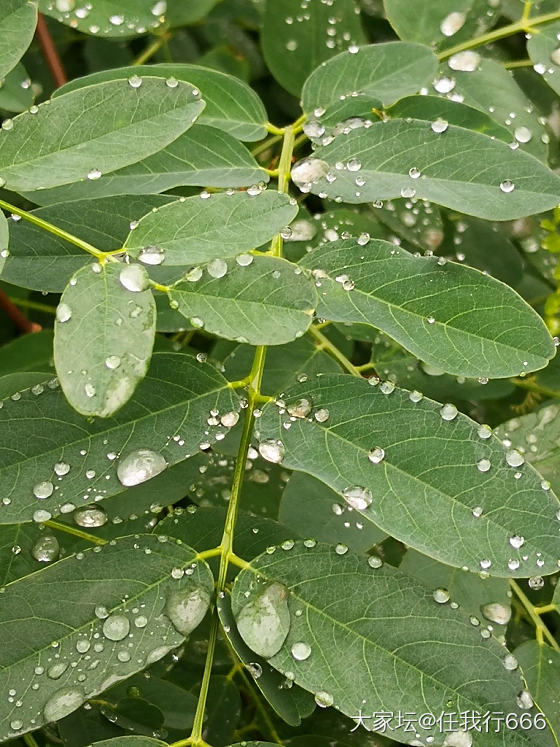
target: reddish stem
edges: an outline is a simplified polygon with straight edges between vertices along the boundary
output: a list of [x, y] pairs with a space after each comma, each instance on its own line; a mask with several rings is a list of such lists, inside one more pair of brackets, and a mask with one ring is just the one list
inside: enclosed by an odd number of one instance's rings
[[24, 315], [13, 303], [2, 289], [0, 289], [0, 309], [6, 312], [6, 313], [13, 322], [24, 334], [38, 332], [43, 328], [38, 324], [27, 319]]
[[64, 85], [68, 79], [59, 55], [48, 28], [44, 17], [39, 12], [36, 33], [41, 49], [50, 71], [52, 77], [57, 87]]

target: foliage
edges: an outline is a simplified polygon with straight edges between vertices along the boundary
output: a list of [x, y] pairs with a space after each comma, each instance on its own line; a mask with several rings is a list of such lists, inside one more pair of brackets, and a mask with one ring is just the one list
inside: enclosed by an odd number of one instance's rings
[[0, 639], [0, 741], [11, 745], [81, 747], [379, 747], [398, 744], [451, 747], [549, 747], [560, 744], [560, 435], [560, 364], [555, 356], [560, 330], [560, 40], [560, 13], [554, 0], [163, 0], [0, 0]]

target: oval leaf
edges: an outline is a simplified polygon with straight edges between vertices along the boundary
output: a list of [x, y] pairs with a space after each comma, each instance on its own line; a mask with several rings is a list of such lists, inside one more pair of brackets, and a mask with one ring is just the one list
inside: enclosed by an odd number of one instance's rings
[[353, 240], [332, 242], [317, 248], [305, 256], [301, 264], [310, 270], [320, 285], [318, 315], [329, 320], [370, 324], [385, 332], [420, 359], [449, 373], [468, 377], [503, 378], [545, 367], [555, 353], [554, 343], [539, 315], [508, 286], [474, 269], [451, 262], [440, 265], [436, 257], [417, 257], [385, 241], [373, 239], [363, 248]]
[[14, 68], [25, 52], [32, 40], [37, 20], [37, 3], [27, 0], [0, 0], [0, 80], [4, 79], [7, 74]]
[[241, 80], [231, 75], [197, 65], [163, 63], [165, 64], [132, 66], [101, 71], [71, 81], [54, 93], [55, 98], [62, 94], [106, 81], [127, 78], [134, 75], [145, 76], [155, 75], [190, 82], [199, 89], [206, 104], [205, 110], [198, 121], [225, 131], [238, 139], [245, 141], [255, 141], [266, 137], [267, 115], [263, 103], [253, 89]]
[[94, 180], [89, 180], [29, 194], [32, 200], [44, 205], [82, 199], [100, 198], [113, 195], [135, 195], [159, 193], [180, 186], [186, 186], [241, 187], [269, 181], [269, 176], [257, 163], [246, 148], [232, 136], [213, 127], [195, 124], [192, 128], [166, 147], [143, 160]]
[[80, 414], [110, 417], [128, 401], [137, 385], [144, 377], [147, 371], [154, 343], [156, 322], [156, 310], [146, 271], [140, 265], [113, 262], [102, 265], [97, 263], [83, 268], [75, 274], [63, 293], [57, 310], [54, 341], [54, 360], [60, 383], [69, 402]]
[[298, 95], [304, 82], [311, 72], [317, 68], [320, 63], [346, 48], [360, 43], [364, 38], [357, 6], [354, 0], [336, 0], [327, 4], [322, 2], [306, 3], [304, 14], [300, 0], [275, 0], [266, 4], [264, 15], [262, 33], [262, 43], [265, 60], [272, 74], [281, 85], [292, 94]]
[[387, 107], [402, 97], [415, 93], [430, 81], [437, 68], [437, 58], [431, 49], [420, 44], [397, 42], [390, 42], [382, 44], [368, 45], [343, 52], [323, 63], [312, 73], [305, 83], [302, 93], [303, 110], [311, 116], [316, 109], [326, 109], [339, 102], [342, 95], [346, 99], [353, 91], [360, 91], [360, 96]]
[[506, 144], [477, 133], [450, 125], [443, 132], [435, 133], [427, 122], [417, 121], [392, 120], [373, 124], [368, 130], [355, 130], [344, 136], [340, 136], [330, 145], [316, 150], [310, 164], [295, 167], [292, 173], [299, 184], [307, 184], [313, 193], [353, 203], [360, 203], [402, 197], [430, 200], [463, 213], [493, 220], [508, 220], [547, 210], [557, 205], [560, 200], [560, 178], [533, 157], [519, 151], [512, 151]]
[[544, 79], [556, 93], [560, 94], [560, 44], [560, 23], [556, 22], [540, 28], [538, 34], [532, 34], [527, 43], [527, 50], [531, 58], [535, 64], [534, 68]]
[[170, 303], [196, 327], [203, 327], [207, 331], [225, 338], [254, 345], [280, 345], [301, 336], [310, 325], [316, 304], [315, 288], [303, 274], [298, 274], [298, 267], [287, 261], [276, 257], [256, 256], [249, 265], [241, 265], [235, 260], [216, 260], [197, 270], [198, 279], [187, 280], [173, 286], [169, 293]]
[[131, 256], [138, 257], [142, 262], [142, 249], [156, 245], [163, 253], [165, 266], [190, 265], [216, 258], [232, 257], [241, 252], [256, 248], [268, 241], [293, 219], [299, 210], [297, 206], [287, 195], [265, 191], [253, 197], [245, 192], [204, 195], [206, 199], [197, 196], [181, 199], [146, 215], [131, 232], [123, 246]]
[[[86, 6], [86, 14], [82, 7], [73, 3], [53, 3], [49, 0], [39, 0], [39, 7], [41, 12], [52, 17], [58, 21], [81, 31], [95, 36], [110, 37], [132, 37], [145, 34], [158, 28], [166, 21], [165, 15], [167, 3], [156, 0], [94, 0]], [[60, 5], [67, 6], [69, 10], [59, 10]]]
[[[319, 544], [312, 549], [299, 542], [287, 552], [279, 548], [255, 560], [236, 577], [232, 592], [232, 608], [236, 620], [265, 583], [285, 586], [288, 597], [290, 631], [280, 651], [267, 661], [282, 673], [291, 672], [295, 683], [314, 693], [319, 706], [332, 706], [356, 721], [363, 714], [362, 728], [374, 729], [385, 720], [371, 714], [392, 714], [390, 735], [405, 743], [417, 743], [414, 731], [398, 724], [397, 717], [406, 702], [406, 711], [414, 715], [452, 713], [520, 712], [515, 698], [524, 688], [519, 671], [509, 671], [503, 663], [508, 650], [490, 636], [484, 638], [465, 610], [434, 602], [433, 592], [411, 577], [386, 565], [373, 570], [365, 557], [348, 553], [342, 556], [331, 546]], [[499, 733], [485, 733], [484, 744], [490, 747], [504, 747], [506, 735], [508, 745], [540, 745], [539, 731], [507, 730], [503, 722]], [[430, 722], [423, 724], [422, 736], [441, 744], [446, 731], [454, 731], [435, 715]], [[447, 734], [448, 744], [461, 743]]]
[[99, 178], [103, 173], [113, 171], [142, 159], [164, 147], [192, 125], [204, 107], [204, 101], [194, 94], [191, 84], [180, 82], [173, 88], [168, 87], [163, 78], [144, 78], [137, 88], [137, 78], [132, 85], [126, 80], [114, 81], [78, 90], [39, 105], [36, 113], [25, 112], [14, 118], [12, 127], [0, 140], [0, 176], [8, 188], [15, 191], [32, 191], [82, 180]]
[[541, 575], [557, 572], [560, 558], [559, 501], [519, 452], [507, 448], [489, 431], [455, 410], [452, 405], [445, 406], [385, 383], [373, 388], [365, 381], [342, 375], [327, 375], [291, 388], [282, 398], [288, 407], [306, 398], [317, 409], [329, 412], [326, 420], [295, 418], [279, 412], [275, 403], [266, 404], [259, 426], [262, 455], [283, 458], [283, 466], [311, 474], [334, 489], [353, 508], [384, 531], [416, 549], [447, 564], [500, 577]]
[[10, 433], [10, 442], [0, 455], [0, 491], [4, 499], [0, 512], [0, 524], [46, 519], [45, 512], [53, 516], [71, 511], [76, 507], [120, 493], [127, 487], [146, 481], [156, 474], [147, 461], [142, 470], [142, 459], [127, 477], [135, 476], [136, 482], [118, 477], [119, 466], [131, 455], [147, 448], [157, 456], [156, 466], [173, 465], [198, 452], [200, 445], [214, 443], [217, 434], [224, 435], [229, 431], [223, 424], [208, 426], [209, 411], [216, 409], [222, 414], [240, 411], [239, 398], [228, 386], [227, 381], [213, 367], [185, 354], [155, 352], [148, 374], [127, 406], [112, 419], [93, 421], [77, 414], [67, 403], [55, 380], [6, 398], [0, 411], [0, 421], [5, 431]]
[[[122, 539], [102, 548], [89, 549], [77, 556], [67, 558], [7, 586], [4, 591], [0, 629], [2, 638], [8, 645], [3, 645], [0, 678], [4, 692], [14, 688], [22, 702], [19, 709], [12, 700], [5, 699], [0, 708], [0, 733], [3, 739], [36, 729], [43, 724], [62, 719], [81, 706], [86, 700], [159, 659], [186, 640], [180, 619], [174, 625], [168, 615], [175, 619], [177, 610], [197, 589], [208, 604], [213, 593], [213, 577], [205, 562], [198, 560], [194, 550], [171, 540], [164, 543], [150, 534]], [[182, 576], [176, 570], [190, 572]]]

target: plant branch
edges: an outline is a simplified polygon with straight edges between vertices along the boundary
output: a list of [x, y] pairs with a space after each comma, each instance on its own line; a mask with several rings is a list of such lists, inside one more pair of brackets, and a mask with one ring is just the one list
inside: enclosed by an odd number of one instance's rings
[[30, 321], [17, 307], [2, 289], [0, 289], [0, 308], [5, 312], [20, 331], [25, 334], [41, 331], [42, 327], [37, 323]]
[[160, 49], [166, 43], [170, 36], [169, 32], [164, 32], [157, 38], [141, 53], [138, 56], [132, 63], [132, 65], [137, 66], [144, 64], [150, 60]]
[[535, 607], [516, 582], [512, 579], [510, 579], [510, 586], [527, 612], [535, 626], [537, 634], [537, 640], [542, 641], [543, 636], [547, 639], [551, 646], [560, 654], [560, 646], [552, 634], [537, 613]]
[[516, 387], [540, 394], [546, 397], [553, 398], [560, 398], [560, 391], [555, 390], [543, 387], [531, 381], [525, 381], [524, 379], [516, 378], [512, 378], [511, 381]]
[[[318, 350], [324, 350], [328, 353], [348, 372], [354, 376], [362, 378], [360, 367], [355, 366], [320, 330], [317, 325], [312, 325], [308, 331], [318, 344]], [[373, 364], [367, 364], [367, 368], [371, 369], [374, 375], [377, 376]]]
[[506, 25], [445, 50], [439, 54], [438, 58], [441, 62], [460, 52], [493, 42], [521, 32], [529, 32], [535, 27], [560, 19], [560, 11], [556, 11], [531, 18], [522, 17], [519, 21]]
[[100, 546], [107, 544], [107, 540], [88, 533], [68, 525], [51, 520], [49, 520], [42, 523], [52, 529], [66, 533]]
[[44, 57], [56, 87], [63, 86], [68, 80], [65, 70], [43, 15], [39, 12], [36, 31], [36, 35]]
[[99, 259], [104, 259], [105, 253], [95, 247], [87, 242], [77, 237], [30, 213], [8, 203], [0, 199], [0, 208], [20, 216], [27, 221], [53, 234], [66, 241], [75, 245]]

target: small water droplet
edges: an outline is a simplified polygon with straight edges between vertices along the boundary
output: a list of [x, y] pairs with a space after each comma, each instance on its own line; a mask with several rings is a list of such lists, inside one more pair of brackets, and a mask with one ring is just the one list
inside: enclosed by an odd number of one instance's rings
[[77, 709], [82, 705], [85, 699], [84, 693], [80, 690], [76, 688], [63, 688], [52, 695], [46, 703], [43, 710], [44, 719], [48, 723], [58, 721], [64, 718]]
[[117, 369], [121, 364], [121, 358], [116, 355], [110, 355], [105, 360], [105, 365], [108, 369], [113, 370]]
[[440, 604], [443, 604], [449, 601], [450, 598], [450, 594], [448, 590], [443, 588], [438, 588], [434, 590], [433, 595], [434, 600]]
[[479, 66], [481, 58], [479, 54], [472, 50], [466, 50], [453, 55], [452, 55], [448, 61], [449, 68], [455, 71], [472, 72], [476, 70]]
[[511, 180], [507, 179], [503, 180], [500, 184], [500, 190], [505, 193], [511, 193], [515, 189], [515, 185], [514, 184]]
[[329, 693], [325, 691], [320, 691], [315, 694], [315, 701], [318, 706], [322, 708], [326, 708], [332, 706], [334, 702], [333, 696]]
[[64, 323], [70, 320], [72, 316], [72, 311], [69, 305], [65, 303], [61, 303], [57, 306], [56, 313], [56, 320], [60, 323]]
[[440, 415], [443, 420], [447, 421], [451, 421], [455, 419], [458, 413], [457, 407], [453, 404], [449, 403], [445, 403], [440, 410]]
[[466, 14], [463, 12], [455, 11], [448, 14], [442, 21], [440, 25], [440, 29], [442, 34], [447, 37], [451, 37], [463, 27], [466, 19]]
[[73, 513], [72, 518], [76, 525], [86, 528], [95, 528], [103, 526], [108, 521], [108, 517], [104, 510], [97, 507], [87, 506], [78, 509]]
[[477, 466], [478, 470], [483, 473], [489, 471], [491, 467], [491, 463], [490, 460], [486, 459], [482, 459], [478, 461]]
[[33, 558], [39, 562], [52, 562], [58, 558], [60, 550], [59, 542], [55, 536], [50, 534], [45, 534], [37, 539], [33, 545], [31, 551]]
[[212, 277], [217, 279], [225, 276], [227, 272], [228, 268], [226, 260], [219, 259], [215, 259], [208, 263], [207, 268], [208, 274]]
[[522, 465], [525, 460], [523, 455], [516, 449], [513, 449], [506, 452], [506, 461], [509, 466], [514, 467], [518, 467]]
[[493, 602], [483, 605], [482, 612], [485, 618], [497, 624], [505, 625], [511, 620], [511, 606], [498, 602]]
[[154, 245], [143, 247], [138, 256], [138, 260], [143, 264], [151, 266], [160, 266], [165, 260], [165, 252], [161, 247]]
[[439, 118], [430, 123], [431, 128], [434, 133], [439, 134], [445, 132], [448, 128], [448, 123], [445, 119]]
[[525, 543], [525, 538], [519, 535], [515, 535], [509, 538], [509, 542], [512, 547], [516, 549], [520, 549]]
[[385, 450], [378, 446], [371, 449], [368, 453], [368, 460], [374, 464], [379, 464], [384, 460], [385, 456]]
[[93, 168], [88, 172], [87, 176], [88, 180], [96, 180], [102, 177], [102, 173], [99, 169], [95, 168]]
[[346, 487], [342, 492], [342, 495], [348, 505], [357, 510], [365, 510], [371, 505], [373, 498], [371, 491], [365, 487], [357, 486]]
[[128, 78], [128, 82], [131, 87], [135, 89], [139, 88], [142, 84], [142, 79], [140, 76], [136, 75], [132, 75], [132, 76]]

